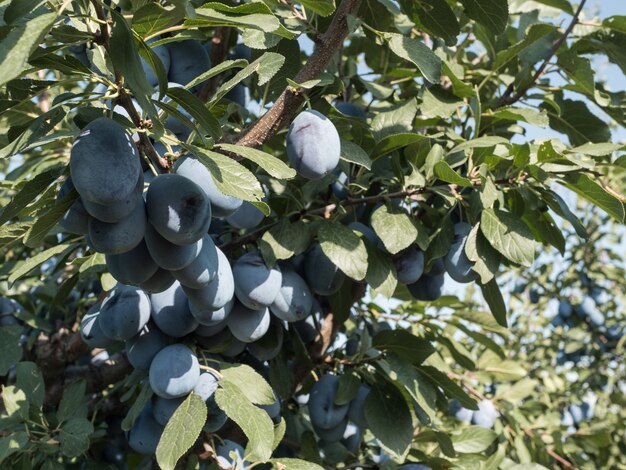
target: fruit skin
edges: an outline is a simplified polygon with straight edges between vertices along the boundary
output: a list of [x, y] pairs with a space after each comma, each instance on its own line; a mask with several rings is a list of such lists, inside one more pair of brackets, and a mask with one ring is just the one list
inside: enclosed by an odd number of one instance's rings
[[[86, 210], [81, 199], [79, 197], [70, 207], [59, 221], [59, 223], [64, 230], [70, 233], [81, 235], [88, 233], [88, 227], [89, 215]], [[60, 188], [54, 205], [58, 205], [74, 188], [71, 177], [68, 177]]]
[[320, 428], [314, 425], [313, 427], [320, 440], [326, 443], [334, 443], [338, 442], [342, 439], [347, 427], [348, 423], [348, 419], [344, 418], [335, 426], [328, 428]]
[[598, 328], [604, 325], [604, 316], [597, 307], [595, 302], [590, 296], [585, 296], [580, 304], [577, 309], [581, 317], [586, 318], [590, 323], [593, 327]]
[[362, 237], [369, 241], [373, 246], [381, 246], [382, 242], [378, 236], [374, 231], [374, 230], [364, 224], [360, 222], [352, 222], [347, 225], [347, 227], [362, 234]]
[[370, 392], [371, 388], [368, 384], [361, 384], [359, 388], [355, 397], [351, 401], [349, 405], [348, 418], [359, 427], [363, 428], [367, 428], [367, 421], [364, 412], [365, 405], [365, 401]]
[[470, 423], [473, 417], [474, 411], [463, 407], [459, 401], [455, 399], [451, 401], [449, 409], [449, 413], [453, 416], [458, 420], [463, 422]]
[[145, 242], [150, 255], [156, 264], [160, 267], [167, 270], [180, 270], [190, 265], [196, 258], [199, 254], [202, 246], [202, 239], [194, 243], [185, 245], [179, 245], [172, 243], [160, 235], [151, 224], [148, 224], [146, 229], [145, 238]]
[[[211, 61], [207, 52], [200, 42], [193, 40], [186, 40], [184, 41], [170, 43], [166, 45], [170, 55], [170, 65], [168, 75], [169, 82], [170, 81], [185, 85], [198, 76], [211, 68]], [[202, 88], [202, 84], [198, 84], [190, 89], [191, 93], [196, 93]]]
[[142, 200], [128, 216], [115, 223], [109, 223], [100, 221], [94, 218], [89, 219], [88, 229], [89, 243], [95, 250], [101, 253], [110, 255], [124, 253], [129, 251], [136, 247], [143, 239], [147, 222], [145, 206]]
[[574, 309], [570, 302], [565, 301], [561, 301], [559, 302], [558, 311], [558, 315], [565, 318], [569, 318], [572, 314]]
[[416, 300], [425, 301], [436, 301], [442, 294], [442, 289], [444, 282], [444, 278], [445, 268], [444, 263], [441, 259], [437, 259], [432, 265], [429, 271], [421, 276], [417, 282], [407, 285], [407, 287], [410, 293]]
[[[100, 326], [98, 318], [100, 311], [101, 305], [100, 301], [91, 307], [86, 313], [81, 322], [80, 330], [81, 338], [90, 348], [105, 348], [114, 342], [104, 334]], [[6, 318], [15, 318], [11, 316]]]
[[188, 297], [191, 312], [201, 323], [207, 321], [211, 323], [216, 321], [212, 313], [223, 308], [233, 301], [235, 288], [232, 270], [229, 261], [220, 249], [216, 247], [217, 255], [217, 273], [214, 279], [206, 286], [200, 289], [194, 289], [182, 286]]
[[266, 306], [259, 309], [251, 309], [238, 302], [236, 302], [226, 321], [227, 325], [235, 338], [245, 343], [250, 343], [258, 340], [268, 331], [270, 323], [270, 313]]
[[185, 336], [193, 331], [197, 328], [198, 323], [189, 310], [188, 302], [180, 283], [176, 282], [166, 290], [160, 293], [152, 294], [150, 298], [152, 306], [152, 319], [161, 331], [170, 336], [177, 338]]
[[[176, 410], [186, 398], [186, 396], [169, 399], [158, 396], [155, 396], [152, 401], [153, 411], [153, 416], [158, 423], [165, 426]], [[217, 388], [218, 379], [212, 373], [201, 373], [197, 383], [193, 390], [193, 392], [200, 396], [205, 402], [210, 399]]]
[[139, 285], [149, 280], [157, 271], [158, 267], [150, 255], [143, 239], [136, 247], [129, 251], [124, 253], [112, 255], [106, 255], [105, 259], [107, 267], [110, 273], [118, 282], [128, 285]]
[[265, 216], [261, 210], [248, 201], [244, 201], [240, 207], [231, 215], [226, 218], [226, 220], [232, 227], [240, 229], [250, 229], [256, 227], [264, 220]]
[[158, 352], [167, 346], [168, 342], [167, 337], [157, 328], [155, 324], [149, 322], [138, 335], [132, 338], [126, 342], [126, 352], [128, 360], [135, 369], [149, 370], [151, 362]]
[[99, 325], [105, 335], [112, 339], [125, 341], [130, 339], [140, 332], [150, 319], [150, 301], [147, 295], [139, 289], [132, 287], [119, 284], [105, 297], [100, 308], [99, 321]]
[[134, 451], [146, 455], [154, 455], [159, 441], [164, 428], [154, 418], [152, 408], [152, 404], [149, 402], [137, 418], [134, 423], [128, 434], [128, 444]]
[[345, 278], [344, 274], [323, 252], [321, 247], [318, 242], [306, 255], [305, 264], [305, 278], [311, 290], [319, 295], [328, 296], [333, 294], [339, 290]]
[[410, 464], [405, 464], [399, 467], [398, 466], [398, 470], [431, 470], [431, 467], [428, 466], [423, 464], [419, 464], [409, 463]]
[[295, 118], [290, 127], [287, 136], [287, 154], [292, 167], [302, 176], [308, 179], [320, 179], [335, 169], [339, 162], [341, 145], [339, 135], [333, 123], [325, 116], [314, 110], [308, 110], [302, 112]]
[[317, 325], [322, 325], [323, 321], [323, 316], [322, 309], [317, 299], [313, 298], [312, 309], [312, 313], [305, 319], [294, 323], [295, 328], [304, 344], [307, 344], [313, 341], [320, 332]]
[[70, 169], [73, 183], [82, 198], [100, 204], [108, 205], [122, 202], [135, 188], [141, 172], [141, 168], [138, 150], [129, 135], [124, 128], [111, 119], [105, 118], [98, 118], [88, 124], [81, 132], [73, 144], [70, 159]]
[[248, 344], [247, 348], [249, 353], [258, 360], [264, 362], [275, 358], [281, 352], [284, 339], [284, 328], [280, 321], [275, 318], [270, 321], [270, 325], [268, 330], [264, 336], [255, 342]]
[[366, 115], [363, 109], [359, 106], [353, 103], [341, 101], [335, 104], [335, 108], [339, 111], [344, 115], [357, 118], [365, 119]]
[[465, 248], [469, 234], [472, 228], [469, 224], [463, 223], [459, 223], [454, 226], [455, 235], [454, 240], [450, 249], [444, 260], [446, 270], [452, 279], [460, 283], [468, 283], [477, 279], [478, 275], [472, 268], [473, 264], [466, 255]]
[[[170, 68], [170, 53], [168, 49], [165, 45], [159, 45], [161, 46], [152, 47], [153, 52], [157, 55], [163, 66], [166, 73], [167, 74]], [[158, 85], [158, 78], [150, 65], [141, 57], [141, 63], [142, 67], [150, 86], [154, 87]], [[147, 46], [148, 45], [158, 40], [158, 38], [154, 38], [146, 42]]]
[[159, 234], [172, 243], [182, 245], [194, 243], [201, 239], [208, 231], [211, 219], [211, 206], [203, 190], [192, 181], [178, 174], [164, 174], [158, 176], [150, 185], [146, 197], [146, 206], [150, 222]]
[[198, 255], [191, 264], [181, 270], [171, 271], [172, 275], [185, 287], [195, 289], [200, 289], [207, 286], [214, 280], [218, 273], [218, 253], [212, 238], [208, 235], [205, 235], [202, 240], [202, 245]]
[[109, 205], [98, 204], [85, 199], [83, 203], [85, 209], [89, 215], [103, 222], [114, 223], [129, 215], [140, 202], [143, 202], [143, 193], [144, 183], [143, 172], [141, 171], [134, 190], [125, 197], [122, 201]]
[[418, 281], [424, 271], [424, 254], [417, 246], [412, 246], [407, 249], [400, 252], [394, 260], [398, 282], [405, 284], [412, 284]]
[[222, 443], [217, 445], [216, 450], [218, 466], [221, 468], [244, 468], [247, 466], [247, 462], [243, 460], [244, 452], [244, 448], [231, 440], [225, 439]]
[[254, 310], [258, 310], [271, 305], [278, 294], [282, 284], [282, 274], [279, 267], [270, 268], [266, 265], [261, 255], [257, 252], [251, 252], [245, 254], [238, 259], [233, 266], [232, 271], [235, 284], [235, 294], [238, 300], [245, 306]]
[[154, 358], [149, 369], [149, 378], [151, 387], [155, 394], [164, 398], [177, 398], [186, 395], [194, 389], [198, 382], [200, 374], [200, 370], [198, 361], [191, 349], [182, 344], [175, 344], [166, 347], [159, 352]]
[[486, 428], [492, 428], [498, 415], [498, 411], [490, 400], [481, 400], [478, 404], [479, 409], [473, 412], [472, 419], [472, 424], [480, 426]]
[[333, 174], [336, 174], [337, 178], [330, 186], [333, 193], [337, 198], [341, 200], [345, 200], [350, 194], [348, 186], [350, 182], [348, 175], [344, 172], [335, 170]]
[[219, 190], [210, 171], [193, 155], [187, 155], [177, 160], [174, 166], [175, 172], [190, 179], [200, 186], [205, 193], [211, 204], [213, 217], [220, 218], [228, 217], [236, 211], [242, 205], [243, 201], [235, 197], [226, 195]]
[[320, 378], [320, 380], [315, 383], [311, 389], [308, 404], [310, 418], [313, 425], [320, 429], [330, 429], [339, 425], [346, 416], [349, 409], [349, 404], [340, 405], [336, 405], [334, 401], [339, 385], [339, 377], [331, 374], [326, 374]]
[[144, 282], [140, 284], [140, 288], [148, 293], [155, 293], [162, 292], [169, 288], [175, 281], [174, 277], [173, 277], [169, 271], [159, 268], [151, 278]]
[[282, 271], [282, 285], [276, 297], [270, 307], [271, 312], [280, 319], [289, 322], [293, 322], [305, 319], [311, 313], [312, 305], [312, 294], [303, 278], [291, 269]]

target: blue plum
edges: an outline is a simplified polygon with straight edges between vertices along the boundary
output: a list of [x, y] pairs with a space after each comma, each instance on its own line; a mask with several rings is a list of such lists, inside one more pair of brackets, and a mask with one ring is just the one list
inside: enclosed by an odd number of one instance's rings
[[98, 318], [99, 325], [105, 335], [114, 340], [121, 340], [126, 341], [137, 335], [144, 327], [150, 319], [150, 301], [147, 295], [139, 289], [119, 284], [103, 299]]
[[157, 293], [162, 292], [169, 288], [175, 281], [175, 279], [169, 271], [159, 268], [151, 278], [140, 284], [140, 288], [148, 293]]
[[[81, 199], [79, 197], [66, 212], [59, 221], [59, 223], [64, 230], [70, 233], [82, 235], [86, 234], [88, 231], [88, 227], [89, 215], [86, 210]], [[70, 177], [68, 176], [59, 190], [55, 204], [59, 204], [63, 198], [69, 195], [74, 186]]]
[[145, 204], [141, 200], [129, 215], [115, 223], [107, 223], [94, 218], [89, 219], [88, 229], [89, 243], [93, 248], [99, 252], [106, 254], [118, 254], [130, 251], [142, 242], [144, 237], [147, 223]]
[[146, 455], [154, 455], [164, 428], [155, 420], [153, 415], [152, 404], [149, 402], [137, 418], [134, 423], [128, 434], [128, 444], [134, 451]]
[[284, 338], [284, 329], [281, 323], [278, 320], [274, 319], [270, 322], [270, 326], [267, 333], [260, 339], [248, 345], [248, 352], [255, 358], [260, 361], [269, 361], [277, 356], [281, 352]]
[[130, 193], [121, 201], [108, 205], [104, 205], [84, 199], [83, 203], [85, 210], [93, 217], [103, 222], [114, 223], [128, 216], [139, 203], [144, 201], [142, 196], [144, 184], [143, 173], [141, 171], [134, 190]]
[[[156, 46], [151, 48], [161, 62], [163, 66], [167, 75], [170, 67], [170, 53], [168, 49], [165, 45]], [[150, 85], [154, 87], [158, 85], [158, 78], [155, 73], [151, 66], [142, 58], [141, 61], [144, 73]], [[148, 46], [154, 42], [159, 38], [154, 38], [145, 42]]]
[[306, 254], [305, 267], [305, 278], [311, 290], [317, 294], [325, 296], [331, 295], [338, 291], [341, 287], [345, 278], [345, 274], [324, 254], [319, 243], [316, 243], [310, 251]]
[[398, 254], [394, 261], [398, 282], [404, 284], [412, 284], [418, 281], [424, 271], [424, 253], [416, 246], [411, 246]]
[[346, 428], [341, 440], [341, 442], [348, 451], [354, 455], [358, 454], [360, 446], [362, 435], [361, 429], [353, 423], [349, 423]]
[[174, 413], [187, 397], [170, 398], [170, 399], [158, 396], [154, 396], [152, 402], [152, 410], [153, 416], [157, 423], [163, 426], [167, 425], [167, 424]]
[[[81, 321], [80, 332], [82, 340], [91, 348], [106, 348], [113, 342], [109, 337], [104, 334], [100, 326], [98, 318], [100, 311], [101, 304], [99, 301], [89, 309]], [[0, 312], [3, 314], [6, 312]], [[10, 318], [15, 318], [11, 316]]]
[[580, 304], [577, 308], [577, 310], [582, 317], [587, 319], [592, 326], [596, 328], [603, 326], [605, 321], [604, 315], [602, 313], [597, 307], [596, 303], [590, 296], [585, 296]]
[[363, 428], [367, 428], [367, 422], [364, 411], [365, 405], [365, 401], [370, 392], [371, 388], [368, 384], [361, 384], [359, 388], [355, 397], [351, 401], [349, 405], [348, 418], [359, 427]]
[[166, 347], [157, 354], [152, 361], [149, 371], [149, 378], [151, 387], [155, 394], [164, 398], [176, 398], [184, 396], [191, 392], [198, 383], [200, 372], [199, 364], [197, 358], [189, 347], [182, 344], [175, 344]]
[[449, 412], [453, 416], [458, 420], [463, 422], [470, 423], [473, 417], [474, 411], [463, 407], [459, 401], [455, 399], [450, 404]]
[[111, 119], [105, 118], [99, 118], [86, 125], [73, 144], [70, 159], [70, 170], [73, 183], [82, 198], [100, 204], [113, 204], [122, 202], [135, 188], [141, 172], [141, 167], [138, 150], [129, 135], [123, 127]]
[[466, 283], [471, 282], [477, 279], [478, 275], [472, 268], [474, 264], [470, 261], [465, 252], [465, 248], [469, 234], [472, 228], [469, 224], [463, 223], [459, 223], [454, 226], [455, 235], [454, 240], [450, 249], [444, 260], [446, 270], [452, 279], [460, 283]]
[[352, 222], [347, 225], [347, 227], [359, 233], [374, 246], [381, 246], [382, 242], [378, 236], [374, 231], [374, 230], [364, 224], [360, 222]]
[[212, 239], [209, 235], [205, 235], [202, 239], [202, 243], [200, 251], [198, 255], [191, 264], [180, 270], [171, 271], [172, 275], [185, 287], [193, 289], [201, 289], [209, 285], [216, 277], [218, 273], [218, 269], [219, 259], [217, 249]]
[[319, 112], [312, 110], [302, 111], [295, 119], [290, 126], [287, 136], [287, 152], [290, 163], [298, 174], [308, 179], [320, 179], [335, 169], [339, 162], [341, 146], [339, 135], [336, 128], [330, 120]]
[[423, 274], [419, 280], [414, 283], [407, 286], [410, 293], [416, 300], [425, 301], [436, 301], [442, 294], [442, 287], [444, 283], [444, 274], [439, 274], [434, 276], [427, 274]]
[[350, 194], [348, 186], [350, 182], [348, 175], [344, 172], [335, 170], [334, 172], [337, 176], [337, 178], [330, 186], [333, 193], [338, 199], [343, 200], [349, 197]]
[[265, 217], [262, 211], [248, 201], [244, 201], [240, 207], [231, 215], [226, 218], [226, 221], [233, 227], [239, 229], [250, 229], [259, 225]]
[[245, 108], [246, 104], [246, 87], [241, 83], [239, 83], [228, 92], [224, 97], [224, 98], [233, 102], [240, 106], [240, 107]]
[[282, 273], [278, 267], [273, 268], [269, 268], [261, 256], [259, 252], [249, 252], [240, 257], [233, 266], [232, 271], [235, 284], [235, 294], [238, 300], [248, 308], [258, 310], [271, 305], [277, 296], [282, 284]]
[[200, 186], [205, 193], [210, 202], [212, 209], [213, 217], [220, 218], [227, 217], [234, 213], [242, 204], [242, 200], [231, 196], [227, 196], [218, 189], [211, 173], [206, 166], [201, 163], [194, 155], [187, 155], [177, 160], [174, 166], [176, 173], [188, 178]]
[[240, 445], [230, 440], [226, 439], [224, 441], [216, 446], [217, 461], [220, 468], [245, 468], [248, 466], [248, 462], [244, 460], [244, 448]]
[[172, 243], [160, 235], [151, 224], [148, 224], [146, 229], [145, 238], [145, 242], [150, 255], [156, 264], [160, 267], [167, 270], [180, 270], [187, 267], [196, 259], [200, 252], [202, 247], [202, 239], [194, 243], [183, 245], [179, 245]]
[[472, 417], [472, 424], [486, 428], [492, 428], [499, 414], [493, 403], [489, 400], [481, 400], [478, 404], [478, 410], [474, 411]]
[[146, 206], [150, 222], [159, 234], [172, 243], [182, 245], [194, 243], [201, 239], [208, 231], [211, 219], [211, 206], [203, 190], [196, 184], [187, 178], [177, 174], [164, 174], [158, 176], [150, 185], [146, 197]]
[[167, 337], [154, 324], [149, 322], [138, 335], [132, 338], [126, 342], [126, 352], [128, 360], [135, 369], [149, 370], [151, 362], [158, 352], [167, 346], [168, 342]]
[[339, 385], [339, 377], [331, 374], [325, 374], [315, 383], [311, 389], [308, 404], [310, 418], [313, 425], [320, 429], [330, 429], [337, 426], [346, 418], [349, 408], [349, 404], [336, 405], [334, 401], [338, 391]]
[[573, 307], [570, 302], [561, 300], [559, 303], [558, 309], [558, 313], [561, 317], [568, 318], [572, 315], [573, 311]]
[[203, 372], [200, 376], [196, 385], [192, 391], [202, 398], [205, 402], [211, 398], [218, 387], [219, 378], [211, 372]]
[[176, 338], [180, 338], [194, 331], [198, 325], [197, 321], [190, 312], [187, 298], [179, 283], [176, 282], [166, 290], [162, 292], [153, 294], [150, 297], [152, 308], [152, 319], [161, 331], [169, 336]]
[[203, 429], [205, 432], [209, 432], [213, 433], [219, 431], [224, 425], [227, 422], [228, 418], [224, 412], [217, 405], [213, 396], [206, 401], [207, 407], [207, 420]]
[[303, 278], [291, 269], [282, 270], [282, 285], [276, 297], [270, 307], [271, 312], [280, 319], [289, 322], [293, 322], [305, 319], [311, 313], [312, 305], [312, 294]]
[[240, 303], [236, 302], [232, 310], [226, 320], [227, 326], [235, 338], [244, 343], [250, 343], [259, 340], [268, 331], [270, 324], [270, 314], [267, 307], [262, 307], [259, 309], [251, 309]]
[[353, 103], [342, 101], [335, 103], [335, 108], [339, 111], [346, 116], [364, 119], [367, 117], [363, 109], [359, 106]]
[[314, 429], [320, 440], [326, 443], [335, 443], [341, 441], [347, 429], [348, 421], [346, 417], [336, 425], [329, 428], [321, 428], [313, 424]]
[[[170, 56], [170, 66], [168, 76], [170, 81], [185, 85], [201, 74], [207, 71], [211, 68], [211, 62], [208, 54], [205, 48], [198, 41], [192, 40], [186, 40], [178, 42], [170, 43], [167, 46]], [[198, 84], [190, 89], [191, 93], [195, 93], [201, 89], [202, 84]]]
[[158, 267], [150, 255], [144, 241], [141, 241], [136, 247], [129, 251], [120, 254], [106, 255], [105, 259], [107, 267], [110, 273], [118, 282], [128, 285], [139, 285], [149, 280], [157, 272]]

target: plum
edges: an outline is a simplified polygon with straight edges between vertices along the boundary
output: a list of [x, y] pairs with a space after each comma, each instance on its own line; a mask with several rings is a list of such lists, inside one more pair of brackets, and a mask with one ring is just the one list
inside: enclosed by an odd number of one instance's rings
[[230, 440], [226, 439], [224, 441], [216, 446], [217, 461], [219, 468], [247, 468], [248, 462], [243, 460], [244, 454], [244, 448], [240, 445]]
[[134, 190], [130, 193], [121, 201], [108, 205], [104, 205], [84, 199], [83, 203], [85, 210], [93, 217], [103, 222], [114, 223], [128, 216], [139, 203], [143, 201], [143, 193], [144, 183], [143, 173], [141, 171]]
[[217, 405], [213, 395], [206, 401], [207, 407], [207, 420], [203, 428], [205, 432], [215, 433], [222, 428], [228, 419], [224, 411], [220, 409]]
[[382, 246], [382, 241], [376, 234], [373, 229], [360, 222], [352, 222], [347, 225], [347, 227], [359, 233], [374, 246]]
[[282, 349], [284, 337], [284, 329], [280, 321], [274, 318], [270, 321], [270, 326], [266, 334], [258, 340], [248, 345], [248, 352], [255, 358], [260, 361], [268, 361], [276, 357]]
[[[59, 221], [59, 223], [64, 230], [70, 233], [81, 235], [87, 234], [88, 230], [89, 215], [87, 212], [81, 199], [79, 197], [65, 213]], [[58, 205], [74, 188], [71, 178], [68, 176], [59, 190], [55, 204]]]
[[144, 237], [147, 223], [145, 205], [143, 201], [140, 201], [129, 215], [115, 223], [107, 223], [94, 218], [90, 218], [88, 226], [89, 243], [96, 251], [106, 254], [118, 254], [130, 251], [142, 242]]
[[490, 400], [481, 400], [478, 404], [478, 410], [474, 411], [472, 417], [472, 424], [486, 428], [492, 428], [498, 415], [498, 411]]
[[330, 186], [333, 193], [338, 199], [343, 200], [350, 196], [348, 185], [349, 185], [349, 177], [345, 172], [336, 170], [333, 174], [336, 174], [337, 178]]
[[[223, 252], [217, 247], [217, 273], [214, 279], [205, 287], [198, 289], [187, 288], [183, 286], [183, 289], [188, 296], [191, 312], [202, 324], [205, 321], [215, 321], [212, 312], [222, 309], [233, 300], [235, 287], [232, 270], [229, 261]], [[223, 311], [226, 315], [230, 312]]]
[[314, 110], [308, 110], [300, 113], [291, 124], [287, 136], [287, 152], [290, 163], [299, 174], [308, 179], [320, 179], [335, 169], [339, 162], [341, 146], [338, 132], [332, 122], [322, 114]]
[[178, 245], [170, 242], [158, 233], [151, 224], [148, 224], [146, 229], [145, 238], [145, 243], [150, 254], [155, 263], [160, 267], [167, 270], [180, 270], [187, 267], [196, 259], [200, 252], [202, 247], [202, 238], [194, 243], [183, 245]]
[[302, 320], [308, 316], [311, 312], [312, 306], [312, 294], [303, 278], [298, 275], [295, 271], [289, 269], [282, 271], [282, 285], [276, 297], [270, 307], [271, 312], [277, 317], [282, 320], [292, 322]]
[[153, 359], [149, 370], [149, 378], [151, 387], [155, 394], [164, 398], [176, 398], [184, 396], [191, 392], [198, 383], [200, 372], [199, 364], [197, 358], [189, 347], [182, 344], [173, 344], [162, 349]]
[[130, 193], [134, 191], [141, 172], [141, 167], [138, 151], [130, 136], [122, 126], [111, 119], [102, 117], [90, 122], [81, 132], [73, 144], [70, 159], [70, 170], [73, 183], [82, 198], [100, 204], [108, 205], [122, 202]]
[[162, 292], [169, 288], [175, 281], [175, 279], [169, 271], [159, 268], [151, 278], [140, 284], [141, 289], [149, 293], [157, 293]]
[[[167, 74], [170, 68], [170, 53], [168, 49], [164, 44], [159, 46], [151, 47], [153, 51], [161, 62], [163, 66], [166, 73]], [[150, 65], [141, 57], [141, 62], [144, 73], [150, 85], [150, 86], [154, 87], [158, 85], [158, 78], [156, 74]], [[146, 41], [146, 45], [149, 45], [153, 43], [158, 40], [158, 38], [154, 38]]]
[[106, 255], [105, 259], [107, 267], [110, 273], [118, 282], [128, 285], [139, 285], [149, 280], [157, 272], [158, 267], [150, 255], [143, 239], [136, 247], [129, 251], [118, 254]]
[[126, 342], [126, 352], [128, 360], [135, 369], [148, 370], [153, 359], [160, 350], [167, 346], [167, 337], [159, 330], [155, 324], [149, 322], [140, 332], [139, 334]]
[[[207, 52], [200, 42], [191, 39], [178, 42], [170, 43], [166, 45], [170, 55], [170, 65], [168, 75], [170, 81], [185, 85], [197, 77], [211, 68], [211, 62]], [[195, 93], [202, 88], [202, 83], [190, 88], [191, 93]]]
[[185, 336], [193, 331], [197, 328], [198, 323], [190, 312], [187, 298], [179, 282], [176, 282], [166, 290], [162, 292], [153, 294], [150, 297], [152, 308], [152, 318], [160, 330], [166, 334], [175, 338], [179, 338]]
[[345, 418], [336, 425], [329, 428], [321, 428], [313, 424], [313, 427], [316, 433], [320, 438], [321, 441], [328, 443], [335, 443], [340, 441], [345, 433], [347, 428], [348, 422], [347, 418]]
[[353, 454], [358, 454], [361, 441], [362, 433], [359, 427], [354, 424], [349, 423], [346, 428], [342, 437], [341, 442], [348, 451]]
[[398, 282], [404, 284], [412, 284], [418, 281], [424, 271], [424, 253], [416, 246], [411, 246], [397, 255], [394, 260]]
[[164, 174], [158, 176], [150, 185], [146, 197], [146, 206], [150, 222], [159, 234], [172, 243], [183, 245], [198, 242], [208, 231], [211, 219], [211, 206], [203, 190], [195, 183], [189, 179], [178, 174]]
[[425, 274], [420, 277], [419, 280], [412, 284], [407, 285], [409, 292], [416, 300], [425, 301], [436, 301], [442, 294], [442, 287], [444, 283], [444, 274], [433, 275]]
[[232, 214], [241, 206], [243, 201], [235, 197], [226, 195], [219, 190], [215, 184], [213, 176], [206, 166], [201, 163], [194, 155], [187, 155], [177, 160], [174, 166], [175, 172], [193, 181], [202, 188], [210, 202], [212, 210], [213, 217], [220, 218], [228, 217]]
[[258, 340], [268, 331], [270, 323], [270, 314], [267, 307], [262, 307], [259, 309], [251, 309], [240, 303], [236, 302], [226, 321], [228, 327], [235, 338], [244, 343], [250, 343]]
[[[91, 348], [105, 348], [114, 342], [109, 337], [104, 334], [100, 326], [98, 318], [100, 311], [101, 303], [97, 301], [87, 312], [81, 321], [80, 332], [82, 340]], [[10, 318], [15, 318], [11, 316]]]
[[218, 252], [212, 239], [209, 235], [205, 235], [202, 240], [202, 245], [198, 255], [191, 264], [180, 270], [171, 271], [172, 275], [185, 287], [195, 289], [201, 289], [207, 286], [214, 280], [218, 273]]
[[365, 401], [370, 392], [371, 388], [368, 384], [361, 384], [359, 388], [355, 397], [351, 401], [349, 405], [349, 409], [348, 414], [349, 419], [358, 426], [362, 428], [367, 428], [367, 422], [364, 411], [365, 407]]
[[233, 227], [239, 229], [250, 229], [259, 225], [265, 217], [264, 213], [250, 202], [244, 201], [240, 207], [231, 215], [226, 218], [226, 221]]
[[154, 420], [152, 405], [149, 401], [135, 421], [132, 427], [128, 433], [128, 444], [134, 451], [146, 455], [154, 455], [163, 431], [164, 427]]
[[363, 109], [359, 106], [355, 104], [350, 102], [340, 101], [335, 104], [335, 108], [343, 114], [343, 115], [351, 117], [365, 119], [366, 115]]
[[293, 323], [294, 326], [304, 344], [307, 344], [313, 341], [320, 333], [320, 328], [323, 322], [323, 315], [321, 306], [317, 299], [313, 298], [311, 313], [308, 317], [303, 320]]
[[337, 426], [346, 418], [349, 408], [349, 404], [337, 405], [334, 401], [338, 391], [339, 385], [339, 377], [331, 374], [325, 374], [315, 383], [311, 389], [308, 404], [310, 418], [313, 425], [320, 429], [330, 429]]
[[235, 294], [237, 298], [242, 304], [251, 309], [258, 310], [271, 305], [277, 296], [282, 284], [282, 273], [278, 267], [272, 268], [268, 267], [261, 256], [259, 252], [249, 252], [240, 257], [234, 265], [232, 271], [235, 284]]
[[150, 319], [150, 301], [147, 295], [142, 290], [132, 287], [119, 284], [103, 299], [98, 318], [99, 325], [105, 335], [114, 340], [121, 340], [126, 341], [137, 335], [144, 327]]
[[182, 404], [186, 397], [170, 398], [165, 398], [158, 396], [154, 396], [152, 402], [152, 410], [153, 416], [157, 423], [163, 426], [167, 425], [170, 419], [179, 406]]
[[469, 224], [463, 223], [459, 223], [454, 226], [455, 236], [451, 247], [445, 258], [444, 262], [446, 270], [452, 279], [460, 283], [466, 283], [471, 282], [477, 279], [478, 275], [472, 268], [474, 263], [470, 261], [465, 252], [465, 248], [469, 234], [472, 228]]
[[463, 407], [459, 401], [455, 399], [451, 401], [449, 409], [449, 413], [453, 416], [458, 420], [463, 422], [470, 423], [473, 417], [474, 411]]
[[345, 278], [345, 274], [323, 253], [321, 246], [318, 242], [306, 255], [305, 266], [305, 278], [311, 290], [317, 294], [325, 296], [331, 295], [338, 291], [341, 287]]

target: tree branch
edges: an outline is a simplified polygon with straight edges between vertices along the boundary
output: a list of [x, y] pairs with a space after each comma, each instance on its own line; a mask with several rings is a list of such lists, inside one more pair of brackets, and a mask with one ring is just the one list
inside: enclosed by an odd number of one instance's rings
[[578, 23], [580, 15], [587, 0], [582, 0], [569, 25], [562, 35], [553, 45], [547, 56], [530, 81], [524, 85], [514, 94], [514, 81], [509, 85], [500, 99], [496, 104], [494, 110], [506, 106], [511, 105], [522, 99], [525, 95], [536, 83], [544, 73], [550, 61], [567, 39], [570, 34]]
[[[356, 14], [360, 6], [361, 0], [343, 0], [338, 8], [328, 29], [320, 38], [312, 55], [294, 79], [295, 83], [302, 83], [316, 78], [327, 68], [336, 52], [340, 48], [349, 32], [347, 20], [348, 16]], [[259, 147], [279, 131], [291, 122], [304, 101], [303, 95], [288, 87], [279, 97], [273, 106], [266, 114], [236, 139], [237, 145], [252, 147]]]
[[[230, 34], [233, 28], [227, 27], [216, 27], [211, 43], [211, 52], [210, 56], [211, 60], [211, 66], [214, 67], [222, 63], [226, 59], [228, 52], [228, 45]], [[220, 82], [221, 76], [215, 76], [210, 79], [206, 83], [198, 95], [200, 99], [205, 102], [214, 94]]]

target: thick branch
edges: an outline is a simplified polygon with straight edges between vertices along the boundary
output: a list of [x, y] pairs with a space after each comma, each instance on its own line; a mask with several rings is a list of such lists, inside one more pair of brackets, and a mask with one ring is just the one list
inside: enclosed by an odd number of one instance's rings
[[537, 82], [543, 75], [548, 65], [554, 56], [565, 42], [570, 34], [578, 23], [580, 15], [587, 0], [582, 0], [569, 25], [562, 35], [553, 45], [547, 56], [530, 81], [524, 85], [514, 94], [514, 84], [513, 82], [508, 86], [503, 95], [497, 103], [494, 109], [498, 109], [505, 106], [511, 105], [522, 99], [525, 95]]
[[[337, 10], [329, 28], [320, 38], [312, 55], [294, 79], [295, 83], [302, 83], [316, 78], [327, 68], [336, 52], [342, 45], [344, 40], [349, 33], [347, 20], [348, 16], [356, 14], [362, 0], [343, 0]], [[252, 126], [237, 140], [237, 144], [250, 147], [256, 147], [260, 146], [292, 121], [304, 100], [303, 96], [288, 87], [280, 96], [270, 110]]]
[[61, 328], [51, 336], [41, 333], [37, 339], [35, 347], [35, 360], [39, 367], [46, 382], [57, 380], [60, 375], [62, 375], [66, 365], [75, 361], [81, 356], [89, 351], [88, 347], [82, 340], [79, 332], [71, 332], [65, 328]]

